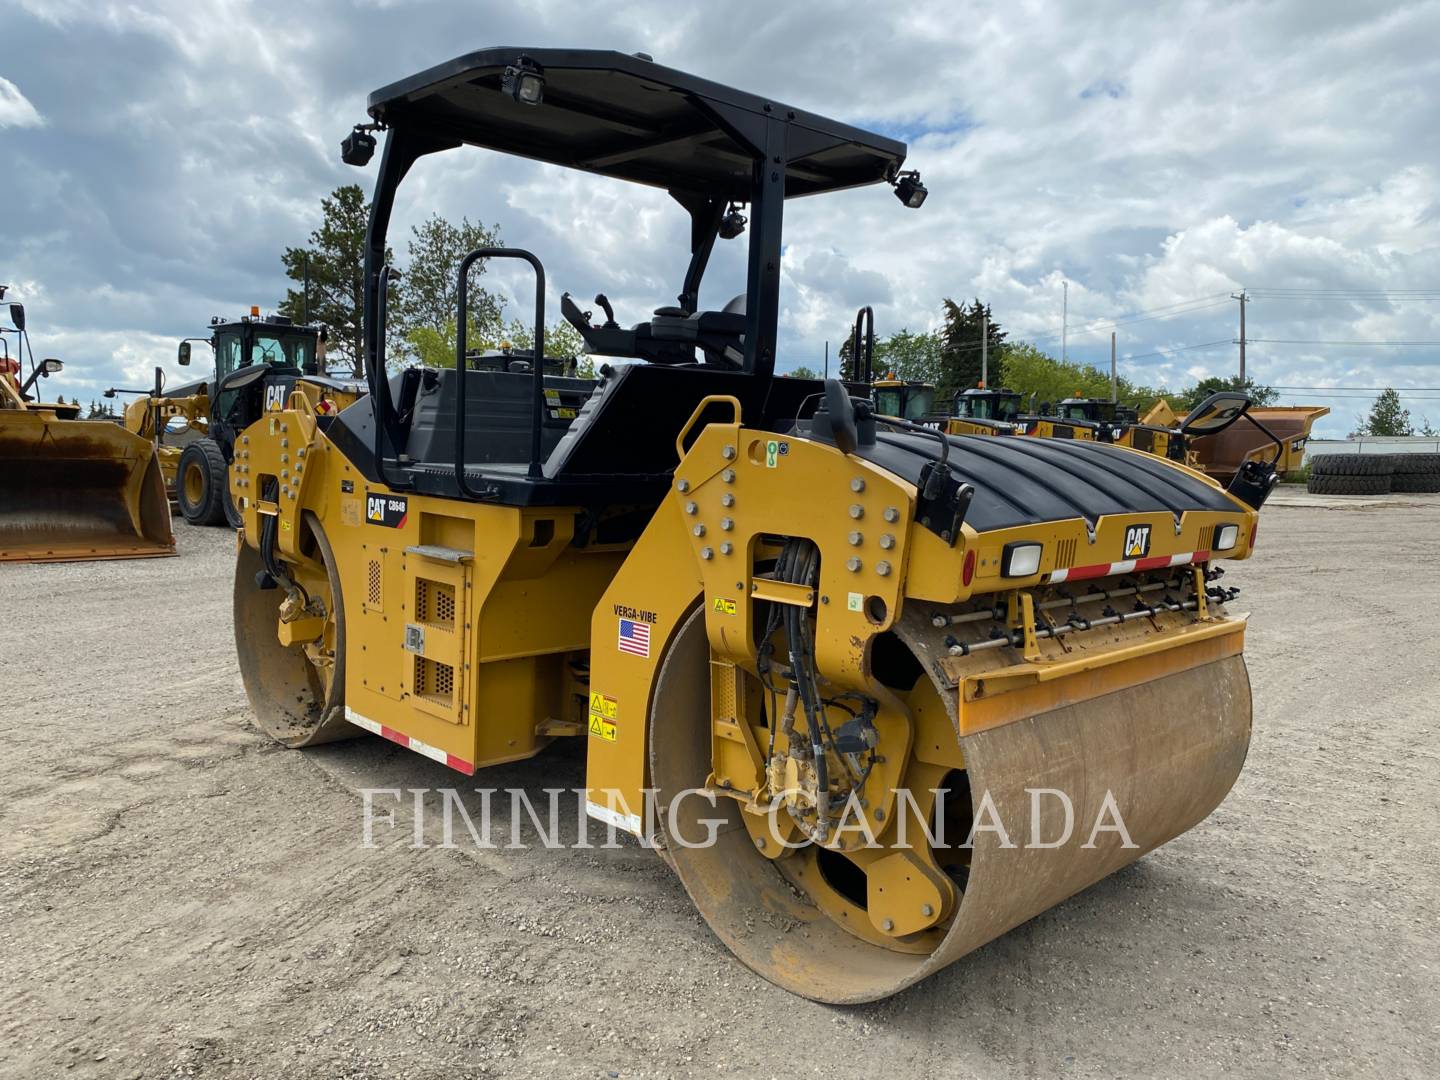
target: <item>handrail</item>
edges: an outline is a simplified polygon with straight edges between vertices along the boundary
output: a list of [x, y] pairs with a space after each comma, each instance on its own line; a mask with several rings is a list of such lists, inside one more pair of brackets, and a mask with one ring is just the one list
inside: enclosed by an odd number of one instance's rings
[[741, 404], [738, 398], [732, 395], [708, 395], [700, 401], [678, 434], [676, 441], [677, 458], [683, 460], [686, 453], [684, 442], [691, 430], [699, 420], [703, 412], [712, 404], [730, 404], [733, 409], [733, 418], [731, 422], [738, 425], [741, 420]]
[[458, 271], [456, 368], [459, 385], [456, 399], [454, 448], [457, 489], [464, 498], [480, 499], [486, 496], [470, 485], [465, 473], [465, 438], [467, 362], [466, 319], [469, 268], [478, 260], [488, 258], [520, 258], [531, 265], [536, 274], [536, 303], [532, 358], [533, 388], [531, 427], [531, 451], [527, 476], [538, 479], [544, 475], [541, 463], [543, 405], [545, 276], [542, 264], [534, 254], [525, 249], [496, 247], [481, 247], [470, 252], [463, 258]]
[[[867, 305], [857, 311], [852, 338], [852, 356], [856, 381], [862, 381], [868, 384], [873, 383], [874, 318], [873, 309]], [[865, 323], [865, 336], [862, 341], [862, 322]], [[862, 343], [864, 347], [863, 362], [862, 366]]]
[[[393, 412], [385, 366], [385, 327], [389, 278], [392, 270], [388, 263], [379, 270], [375, 300], [375, 323], [379, 328], [374, 348], [373, 362], [368, 366], [367, 375], [374, 418], [374, 458], [380, 481], [388, 486], [400, 486], [393, 483], [387, 475], [383, 451], [386, 425]], [[395, 450], [398, 458], [400, 447], [396, 445]]]

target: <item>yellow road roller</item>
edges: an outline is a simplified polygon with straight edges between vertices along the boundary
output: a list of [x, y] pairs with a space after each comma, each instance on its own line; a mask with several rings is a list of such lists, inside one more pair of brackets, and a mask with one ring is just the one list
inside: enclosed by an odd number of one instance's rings
[[[153, 443], [108, 420], [80, 420], [77, 406], [38, 401], [37, 382], [64, 367], [59, 359], [31, 360], [32, 373], [26, 379], [20, 361], [7, 355], [0, 359], [0, 561], [78, 561], [175, 555], [175, 543], [161, 470]], [[16, 337], [26, 345], [24, 306], [12, 302], [7, 309]]]
[[[879, 184], [918, 209], [926, 191], [898, 141], [627, 55], [598, 51], [489, 49], [466, 55], [378, 90], [342, 149], [348, 163], [368, 163], [384, 130], [364, 267], [368, 396], [330, 416], [296, 393], [239, 434], [230, 483], [242, 523], [234, 585], [235, 634], [244, 683], [260, 727], [291, 748], [371, 731], [449, 767], [458, 783], [489, 765], [532, 757], [560, 738], [586, 741], [588, 816], [655, 844], [715, 933], [754, 971], [795, 993], [826, 1002], [872, 1001], [912, 984], [1196, 825], [1223, 799], [1243, 766], [1252, 722], [1242, 615], [1231, 614], [1220, 561], [1248, 558], [1271, 477], [1258, 462], [1229, 487], [1149, 453], [1087, 441], [952, 436], [902, 417], [883, 417], [839, 382], [775, 377], [784, 200]], [[624, 326], [602, 295], [598, 317], [563, 294], [561, 310], [601, 362], [596, 380], [571, 378], [544, 362], [545, 269], [536, 253], [497, 247], [470, 252], [459, 270], [455, 367], [391, 370], [385, 359], [386, 233], [402, 180], [416, 160], [468, 144], [666, 190], [689, 218], [690, 255], [675, 302]], [[495, 370], [468, 362], [466, 272], [479, 260], [517, 260], [535, 279], [534, 352]], [[702, 302], [701, 281], [716, 242], [746, 237], [746, 292]], [[1185, 421], [1193, 434], [1242, 419], [1247, 399], [1218, 394]]]

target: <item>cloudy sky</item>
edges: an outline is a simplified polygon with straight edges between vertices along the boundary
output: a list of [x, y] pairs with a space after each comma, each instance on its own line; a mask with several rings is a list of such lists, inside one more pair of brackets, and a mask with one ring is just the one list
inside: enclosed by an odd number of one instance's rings
[[[1060, 353], [1063, 283], [1069, 282], [1069, 356], [1106, 364], [1115, 323], [1123, 369], [1138, 381], [1175, 386], [1236, 367], [1237, 290], [1249, 289], [1249, 371], [1262, 381], [1288, 387], [1440, 387], [1440, 3], [1037, 3], [682, 3], [302, 2], [20, 0], [7, 6], [0, 57], [0, 154], [6, 180], [0, 202], [0, 276], [27, 305], [35, 352], [68, 361], [51, 391], [88, 399], [108, 384], [140, 385], [213, 315], [275, 305], [286, 287], [278, 255], [317, 225], [320, 197], [344, 182], [373, 183], [374, 171], [344, 167], [337, 146], [375, 87], [482, 45], [581, 46], [653, 53], [657, 61], [905, 139], [932, 195], [915, 213], [878, 187], [789, 204], [780, 366], [818, 365], [827, 337], [834, 346], [859, 304], [874, 304], [879, 332], [935, 325], [942, 296], [984, 298], [1011, 335]], [[432, 211], [486, 221], [545, 259], [554, 294], [608, 292], [623, 323], [673, 301], [686, 253], [687, 222], [663, 194], [469, 150], [424, 161], [403, 190], [395, 237]], [[1324, 433], [1345, 434], [1369, 397], [1295, 389], [1282, 400], [1332, 405]], [[704, 305], [719, 306], [743, 285], [738, 244], [715, 267]], [[1405, 404], [1440, 428], [1440, 390], [1417, 390]]]

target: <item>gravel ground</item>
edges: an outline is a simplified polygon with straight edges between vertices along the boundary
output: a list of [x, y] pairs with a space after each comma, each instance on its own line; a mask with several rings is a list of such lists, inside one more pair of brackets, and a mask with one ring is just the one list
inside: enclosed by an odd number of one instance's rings
[[[460, 1077], [1221, 1075], [1433, 1075], [1440, 1070], [1440, 715], [1435, 613], [1440, 610], [1440, 497], [1400, 496], [1361, 505], [1282, 492], [1262, 520], [1258, 555], [1225, 578], [1243, 588], [1256, 712], [1251, 756], [1236, 789], [1213, 817], [1180, 839], [909, 991], [878, 1005], [839, 1009], [796, 1000], [750, 974], [712, 937], [662, 863], [633, 844], [617, 851], [441, 849], [435, 820], [416, 849], [405, 817], [362, 849], [360, 788], [447, 788], [456, 774], [373, 737], [301, 753], [274, 748], [251, 726], [230, 643], [230, 535], [179, 526], [181, 558], [127, 563], [0, 567], [0, 647], [11, 671], [0, 717], [7, 744], [0, 779], [0, 1077]], [[574, 748], [476, 777], [484, 786], [571, 787], [581, 783], [584, 762]]]

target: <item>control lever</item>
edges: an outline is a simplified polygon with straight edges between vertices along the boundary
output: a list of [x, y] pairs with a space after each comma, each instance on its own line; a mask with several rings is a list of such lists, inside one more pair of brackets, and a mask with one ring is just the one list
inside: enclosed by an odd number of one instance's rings
[[618, 328], [618, 324], [615, 319], [613, 309], [607, 297], [602, 293], [596, 295], [594, 303], [602, 309], [606, 316], [606, 321], [602, 326], [606, 329], [613, 329]]

